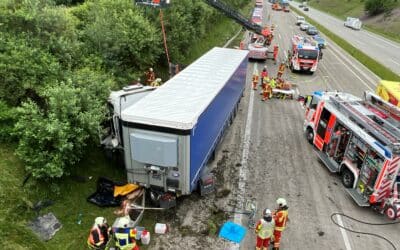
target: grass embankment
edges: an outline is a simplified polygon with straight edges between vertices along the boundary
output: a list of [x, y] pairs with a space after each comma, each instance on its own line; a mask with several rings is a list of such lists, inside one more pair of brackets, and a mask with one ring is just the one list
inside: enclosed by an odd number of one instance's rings
[[308, 17], [305, 13], [301, 12], [294, 8], [291, 9], [295, 12], [306, 17], [307, 21], [319, 29], [319, 31], [323, 33], [327, 36], [352, 56], [369, 69], [381, 78], [387, 80], [400, 81], [400, 76], [395, 73], [375, 60], [353, 46], [345, 40], [335, 34], [314, 20]]
[[[0, 239], [1, 249], [12, 250], [26, 249], [41, 250], [46, 249], [57, 250], [72, 249], [70, 250], [87, 249], [86, 242], [89, 230], [95, 217], [100, 216], [106, 217], [110, 224], [117, 217], [113, 214], [114, 208], [100, 208], [87, 202], [86, 198], [95, 191], [97, 178], [102, 176], [115, 181], [126, 181], [125, 171], [119, 166], [115, 166], [107, 160], [99, 149], [95, 147], [89, 151], [85, 160], [78, 165], [74, 174], [80, 178], [66, 177], [51, 184], [46, 182], [38, 182], [31, 178], [22, 188], [22, 184], [26, 175], [23, 165], [13, 154], [13, 146], [2, 144], [0, 148]], [[193, 45], [191, 56], [185, 63], [189, 64], [211, 48], [215, 46], [223, 46], [241, 27], [230, 19], [221, 16], [221, 21], [214, 25], [206, 38]], [[53, 239], [47, 242], [43, 242], [27, 228], [27, 224], [38, 215], [46, 214], [49, 212], [53, 212], [63, 225], [61, 230], [57, 232]], [[163, 213], [147, 211], [141, 224], [153, 233], [155, 223], [164, 221], [172, 216], [172, 210]], [[55, 203], [37, 213], [33, 209], [35, 202], [50, 200]], [[229, 47], [233, 47], [239, 44], [242, 35], [239, 35]], [[252, 7], [252, 2], [244, 7], [243, 13], [248, 13]], [[77, 224], [78, 217], [81, 212], [82, 224]], [[141, 247], [142, 250], [148, 247]]]
[[[364, 5], [365, 1], [354, 1], [332, 0], [311, 0], [307, 3], [312, 7], [330, 14], [339, 18], [344, 19], [349, 16], [356, 17], [361, 17], [365, 15]], [[383, 15], [377, 18], [378, 19], [386, 18], [386, 20], [375, 21], [371, 20], [365, 20], [363, 27], [368, 30], [381, 35], [387, 38], [395, 41], [400, 42], [400, 17], [392, 17]], [[397, 7], [400, 8], [400, 2], [398, 2]]]
[[[195, 60], [207, 51], [212, 48], [216, 46], [223, 47], [227, 41], [241, 29], [241, 25], [240, 25], [233, 20], [225, 16], [221, 16], [218, 21], [214, 23], [210, 23], [210, 32], [205, 38], [200, 40], [190, 48], [191, 52], [190, 55], [183, 63], [187, 65]], [[250, 12], [254, 6], [254, 1], [249, 1], [249, 3], [241, 9], [241, 13], [250, 13]], [[240, 33], [237, 38], [232, 41], [228, 47], [232, 48], [238, 46], [243, 36]]]

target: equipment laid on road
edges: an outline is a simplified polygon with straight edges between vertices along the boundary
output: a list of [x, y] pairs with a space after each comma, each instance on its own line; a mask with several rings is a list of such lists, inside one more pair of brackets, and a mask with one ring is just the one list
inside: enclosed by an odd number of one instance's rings
[[304, 129], [307, 138], [315, 147], [318, 156], [331, 172], [342, 174], [342, 182], [347, 191], [359, 206], [371, 206], [378, 211], [385, 214], [391, 219], [400, 218], [400, 199], [399, 195], [400, 185], [399, 179], [400, 163], [400, 110], [373, 93], [366, 91], [364, 100], [347, 93], [337, 92], [316, 92], [311, 96], [305, 98], [306, 115]]
[[289, 66], [292, 72], [299, 71], [307, 71], [313, 74], [317, 69], [318, 62], [320, 58], [320, 53], [318, 45], [316, 42], [304, 37], [298, 35], [294, 35], [291, 42], [292, 47], [290, 52], [289, 59]]
[[360, 30], [362, 26], [362, 22], [357, 18], [349, 17], [347, 17], [344, 23], [344, 26], [351, 28], [355, 30]]
[[121, 128], [122, 126], [124, 157], [129, 183], [135, 183], [150, 189], [150, 198], [156, 203], [163, 194], [186, 195], [199, 188], [213, 186], [215, 181], [211, 173], [202, 170], [206, 169], [207, 164], [215, 155], [215, 149], [222, 137], [226, 129], [232, 122], [235, 116], [245, 87], [247, 66], [247, 51], [231, 49], [214, 48], [201, 57], [163, 85], [122, 111]]
[[381, 98], [395, 106], [400, 106], [400, 82], [389, 81], [381, 80], [376, 89], [376, 92]]

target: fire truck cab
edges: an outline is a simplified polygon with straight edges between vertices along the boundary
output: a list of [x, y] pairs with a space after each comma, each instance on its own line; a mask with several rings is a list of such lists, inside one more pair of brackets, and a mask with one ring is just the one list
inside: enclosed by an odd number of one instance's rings
[[317, 69], [318, 61], [322, 58], [318, 46], [318, 44], [311, 40], [305, 37], [298, 35], [294, 35], [291, 42], [293, 47], [289, 51], [289, 66], [292, 72], [299, 71], [307, 71], [313, 74]]
[[350, 94], [339, 92], [314, 92], [314, 94], [306, 97], [304, 103], [306, 110], [304, 129], [308, 141], [312, 144], [319, 158], [330, 171], [341, 175], [342, 182], [346, 190], [359, 206], [372, 206], [381, 213], [385, 213], [390, 219], [400, 218], [400, 199], [399, 195], [400, 187], [399, 173], [400, 167], [400, 110], [371, 92], [366, 92], [364, 100]]

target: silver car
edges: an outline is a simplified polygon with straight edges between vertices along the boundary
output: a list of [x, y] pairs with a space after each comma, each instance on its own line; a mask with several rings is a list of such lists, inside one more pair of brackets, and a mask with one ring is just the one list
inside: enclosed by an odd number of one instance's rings
[[300, 30], [305, 31], [309, 28], [310, 24], [305, 22], [301, 24], [300, 25]]

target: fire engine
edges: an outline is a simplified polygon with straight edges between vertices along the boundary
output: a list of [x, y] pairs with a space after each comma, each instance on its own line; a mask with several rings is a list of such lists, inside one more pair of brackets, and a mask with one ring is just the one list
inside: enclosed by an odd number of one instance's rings
[[319, 59], [321, 54], [320, 55], [318, 44], [310, 39], [303, 37], [299, 35], [294, 35], [291, 42], [292, 43], [292, 47], [289, 54], [289, 66], [292, 72], [304, 70], [302, 71], [309, 71], [312, 75], [316, 71]]
[[400, 109], [387, 102], [371, 92], [365, 92], [364, 99], [359, 98], [350, 94], [341, 92], [315, 92], [311, 95], [306, 97], [304, 103], [306, 114], [304, 125], [304, 130], [307, 138], [314, 148], [318, 156], [327, 168], [332, 172], [341, 174], [341, 180], [347, 191], [359, 206], [370, 206], [381, 213], [385, 213], [390, 219], [400, 218], [400, 199], [399, 195], [400, 187]]
[[263, 0], [256, 0], [255, 5], [257, 7], [263, 7]]

